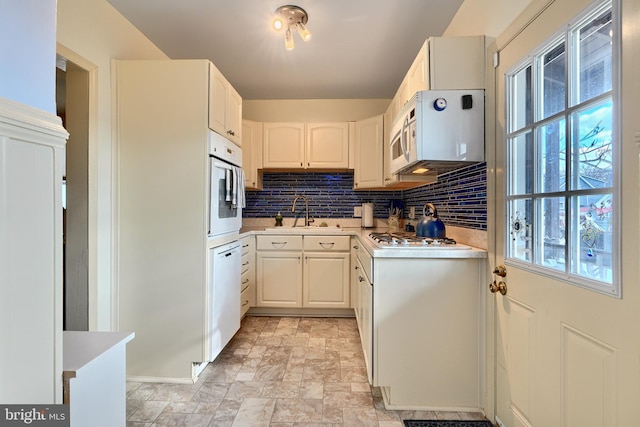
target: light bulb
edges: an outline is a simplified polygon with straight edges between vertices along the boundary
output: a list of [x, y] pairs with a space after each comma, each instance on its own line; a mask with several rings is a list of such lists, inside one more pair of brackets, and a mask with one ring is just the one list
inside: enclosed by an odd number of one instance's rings
[[297, 25], [297, 30], [301, 37], [304, 41], [307, 41], [311, 39], [311, 33], [307, 28], [302, 22], [298, 22]]
[[292, 50], [294, 47], [294, 43], [292, 34], [290, 28], [287, 28], [286, 32], [285, 33], [285, 48], [288, 50]]
[[280, 30], [283, 28], [283, 23], [281, 19], [279, 18], [275, 18], [273, 21], [273, 27], [274, 29], [279, 31]]

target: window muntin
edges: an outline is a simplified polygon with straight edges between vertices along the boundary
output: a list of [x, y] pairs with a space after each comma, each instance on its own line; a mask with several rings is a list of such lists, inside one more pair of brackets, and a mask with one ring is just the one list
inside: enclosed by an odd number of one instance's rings
[[507, 75], [507, 208], [510, 229], [507, 234], [506, 259], [527, 269], [609, 294], [619, 295], [619, 289], [615, 284], [618, 236], [615, 232], [616, 174], [614, 157], [616, 112], [614, 105], [615, 46], [616, 42], [612, 3], [608, 1], [587, 12], [564, 32], [539, 49]]

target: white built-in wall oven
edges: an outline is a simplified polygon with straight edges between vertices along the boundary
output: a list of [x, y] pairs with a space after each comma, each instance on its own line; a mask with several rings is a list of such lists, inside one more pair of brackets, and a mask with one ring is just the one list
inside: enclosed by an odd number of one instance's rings
[[240, 148], [225, 138], [210, 130], [209, 135], [209, 162], [210, 168], [209, 219], [208, 236], [217, 237], [230, 233], [238, 232], [242, 224], [242, 208], [244, 201], [244, 174], [242, 170], [242, 152]]

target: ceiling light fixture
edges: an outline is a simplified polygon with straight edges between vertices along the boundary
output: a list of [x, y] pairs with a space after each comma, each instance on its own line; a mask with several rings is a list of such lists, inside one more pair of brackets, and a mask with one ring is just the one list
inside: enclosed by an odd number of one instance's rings
[[308, 19], [307, 11], [297, 6], [289, 5], [278, 7], [275, 12], [276, 17], [273, 22], [274, 29], [278, 30], [285, 29], [285, 48], [291, 51], [294, 47], [294, 43], [291, 29], [296, 30], [304, 41], [307, 41], [311, 39], [311, 33], [306, 26]]

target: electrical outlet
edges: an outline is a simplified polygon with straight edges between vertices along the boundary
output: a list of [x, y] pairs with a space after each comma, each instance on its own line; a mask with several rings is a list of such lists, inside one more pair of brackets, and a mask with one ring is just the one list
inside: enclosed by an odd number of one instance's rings
[[353, 217], [358, 218], [362, 217], [362, 206], [354, 206], [354, 210]]

